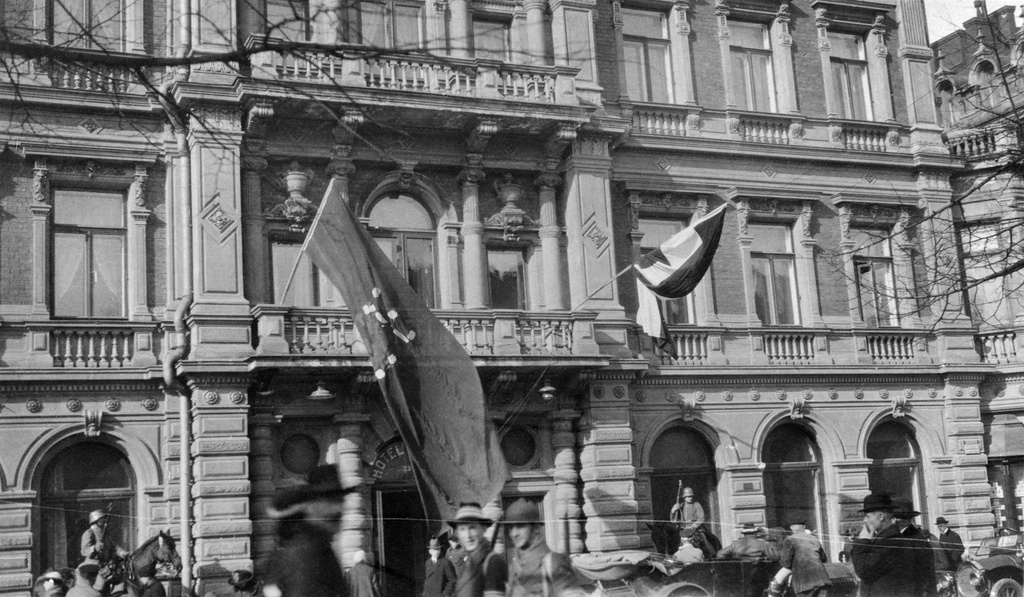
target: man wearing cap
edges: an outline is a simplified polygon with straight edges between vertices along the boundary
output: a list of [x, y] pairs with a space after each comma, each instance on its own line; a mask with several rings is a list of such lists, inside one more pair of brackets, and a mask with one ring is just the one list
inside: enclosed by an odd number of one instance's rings
[[64, 597], [68, 590], [67, 584], [62, 574], [56, 571], [49, 571], [40, 576], [35, 582], [33, 593], [35, 597]]
[[913, 524], [913, 518], [920, 515], [919, 511], [914, 510], [912, 502], [908, 498], [898, 497], [893, 499], [894, 512], [893, 510], [894, 523], [900, 530], [900, 536], [913, 557], [913, 567], [905, 572], [913, 577], [917, 589], [915, 595], [926, 597], [934, 597], [936, 593], [936, 581], [933, 550], [926, 533], [919, 527]]
[[455, 567], [448, 558], [440, 556], [441, 546], [437, 538], [431, 538], [428, 547], [429, 558], [426, 560], [424, 582], [422, 597], [451, 597], [454, 593], [456, 578]]
[[890, 496], [883, 494], [869, 494], [863, 501], [864, 524], [859, 535], [852, 539], [852, 558], [855, 572], [861, 581], [859, 597], [912, 597], [918, 595], [915, 581], [907, 571], [912, 569], [914, 556], [905, 548], [905, 542], [900, 536], [899, 527], [895, 525], [893, 515], [894, 507]]
[[770, 584], [768, 593], [770, 596], [781, 595], [783, 584], [788, 576], [792, 592], [799, 597], [813, 597], [827, 592], [831, 585], [831, 580], [823, 564], [827, 560], [823, 548], [816, 536], [808, 531], [804, 518], [796, 518], [789, 523], [791, 534], [784, 539], [781, 546], [779, 562], [782, 567]]
[[346, 594], [346, 585], [340, 564], [332, 548], [332, 540], [340, 525], [342, 497], [349, 491], [342, 488], [336, 468], [324, 464], [310, 471], [305, 485], [283, 489], [275, 496], [267, 514], [277, 522], [278, 547], [269, 558], [263, 597], [340, 597]]
[[551, 551], [547, 543], [538, 505], [521, 498], [509, 507], [503, 522], [506, 527], [513, 546], [509, 555], [509, 575], [506, 593], [507, 597], [560, 597], [572, 595], [582, 595], [569, 559], [565, 555]]
[[493, 521], [483, 515], [480, 505], [475, 503], [462, 503], [453, 520], [449, 522], [460, 545], [466, 552], [465, 564], [457, 577], [455, 591], [456, 597], [503, 597], [506, 589], [507, 575], [507, 566], [504, 558], [492, 552], [491, 544], [485, 536], [485, 530], [492, 525]]
[[746, 523], [741, 530], [742, 536], [728, 546], [718, 551], [716, 559], [729, 559], [752, 560], [768, 559], [774, 561], [778, 559], [778, 553], [774, 546], [763, 539], [761, 531], [758, 527], [750, 523]]
[[83, 534], [81, 540], [81, 555], [86, 558], [86, 562], [104, 566], [116, 557], [127, 558], [128, 552], [114, 543], [112, 538], [108, 536], [106, 530], [109, 517], [109, 513], [104, 510], [93, 510], [89, 516], [89, 526]]
[[96, 564], [87, 562], [80, 565], [75, 571], [75, 577], [74, 584], [64, 597], [101, 597], [105, 589], [111, 573], [107, 568], [102, 569]]
[[964, 547], [961, 537], [954, 531], [949, 528], [949, 522], [943, 517], [938, 517], [935, 521], [939, 531], [937, 538], [935, 565], [937, 571], [946, 571], [955, 572], [961, 563]]

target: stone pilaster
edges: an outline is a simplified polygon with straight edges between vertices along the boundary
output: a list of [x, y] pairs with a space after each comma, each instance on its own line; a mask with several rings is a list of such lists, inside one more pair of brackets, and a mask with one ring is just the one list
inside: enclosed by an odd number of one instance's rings
[[272, 552], [276, 544], [275, 523], [266, 514], [272, 503], [276, 489], [273, 476], [273, 462], [275, 447], [273, 428], [276, 422], [271, 405], [258, 403], [253, 406], [253, 414], [249, 420], [251, 450], [249, 458], [251, 488], [250, 507], [253, 524], [252, 549], [254, 562], [260, 562], [264, 556]]
[[696, 104], [692, 57], [691, 26], [688, 19], [688, 11], [690, 7], [690, 0], [674, 0], [669, 32], [673, 57], [672, 64], [675, 101], [678, 104], [692, 105]]
[[735, 534], [730, 530], [740, 528], [747, 523], [763, 526], [767, 523], [766, 512], [767, 501], [764, 488], [763, 469], [755, 463], [746, 462], [742, 464], [730, 465], [726, 467], [724, 483], [725, 490], [732, 498], [726, 502], [731, 505], [731, 511], [725, 514], [721, 523], [721, 528], [714, 529], [724, 543], [728, 543], [730, 538]]
[[267, 263], [269, 254], [264, 231], [264, 220], [262, 202], [261, 173], [268, 167], [265, 135], [266, 127], [273, 115], [273, 104], [263, 99], [251, 105], [246, 116], [246, 136], [242, 145], [241, 163], [242, 173], [242, 217], [244, 225], [243, 233], [244, 293], [250, 303], [274, 302], [270, 293], [269, 270]]
[[793, 40], [790, 30], [790, 16], [788, 3], [782, 2], [771, 27], [773, 55], [772, 63], [776, 81], [778, 105], [778, 113], [798, 113], [798, 108], [795, 77], [792, 52]]
[[462, 226], [465, 298], [465, 308], [470, 309], [481, 309], [486, 307], [486, 285], [487, 275], [483, 241], [483, 227], [479, 211], [479, 184], [486, 176], [480, 167], [469, 166], [461, 172], [459, 178], [462, 184], [463, 213]]
[[527, 40], [529, 64], [540, 65], [544, 64], [546, 28], [544, 16], [547, 0], [524, 0], [523, 7], [526, 14]]
[[568, 308], [564, 303], [562, 272], [562, 254], [560, 244], [562, 233], [557, 220], [557, 203], [556, 190], [561, 184], [561, 176], [552, 171], [545, 171], [535, 180], [539, 190], [540, 214], [540, 228], [539, 232], [542, 256], [545, 310], [562, 310]]
[[939, 485], [940, 489], [938, 516], [943, 516], [950, 520], [952, 526], [962, 530], [961, 535], [966, 543], [991, 535], [994, 519], [992, 512], [987, 472], [988, 459], [984, 451], [984, 428], [980, 418], [980, 393], [977, 386], [981, 376], [949, 375], [945, 381], [944, 398], [947, 452], [952, 457], [948, 471], [940, 471]]
[[250, 441], [248, 437], [248, 378], [243, 376], [198, 376], [192, 395], [192, 490], [194, 523], [193, 527], [196, 593], [204, 596], [209, 591], [228, 594], [231, 589], [226, 583], [231, 571], [240, 568], [251, 569], [253, 556], [251, 548], [252, 526], [250, 508], [251, 484], [249, 474]]
[[0, 562], [4, 563], [0, 571], [0, 594], [4, 597], [30, 597], [33, 593], [32, 558], [33, 546], [39, 534], [33, 533], [32, 510], [37, 498], [35, 492], [0, 491]]
[[581, 479], [583, 483], [583, 511], [586, 517], [586, 547], [591, 553], [635, 548], [641, 545], [637, 516], [639, 509], [636, 497], [635, 482], [636, 473], [633, 460], [633, 435], [626, 381], [602, 381], [591, 383], [589, 404], [584, 410], [579, 429]]
[[[808, 300], [802, 302], [803, 317], [811, 327], [821, 327], [825, 325], [820, 310], [820, 305], [817, 299], [819, 292], [817, 281], [817, 269], [815, 263], [815, 254], [817, 243], [812, 234], [813, 206], [812, 202], [804, 201], [802, 207], [801, 214], [797, 224], [794, 228], [794, 233], [799, 239], [797, 244], [799, 248], [795, 256], [798, 279], [803, 279], [803, 287], [809, 291]], [[828, 355], [818, 355], [823, 358]]]
[[334, 417], [339, 427], [339, 438], [336, 444], [337, 464], [343, 487], [360, 489], [346, 494], [343, 499], [340, 538], [343, 565], [347, 568], [353, 564], [352, 555], [358, 550], [366, 550], [368, 545], [368, 534], [371, 527], [367, 506], [362, 457], [364, 447], [363, 432], [370, 417], [360, 414], [350, 413]]
[[815, 8], [815, 24], [817, 31], [817, 46], [819, 53], [823, 78], [826, 113], [828, 118], [836, 118], [839, 114], [840, 98], [835, 96], [835, 86], [831, 64], [831, 43], [828, 37], [828, 29], [830, 22], [828, 18], [826, 8]]
[[130, 219], [127, 235], [127, 264], [128, 268], [127, 309], [129, 319], [133, 321], [147, 321], [152, 319], [148, 306], [148, 297], [147, 286], [148, 282], [146, 250], [147, 230], [147, 221], [152, 212], [146, 208], [146, 185], [148, 178], [146, 165], [136, 164], [134, 179], [129, 188], [128, 208]]
[[557, 526], [557, 537], [556, 550], [563, 552], [567, 549], [569, 554], [582, 553], [584, 548], [579, 521], [582, 511], [579, 504], [577, 485], [579, 480], [578, 463], [576, 456], [576, 437], [573, 427], [580, 416], [580, 412], [571, 410], [558, 410], [551, 413], [552, 430], [551, 443], [554, 456], [555, 508], [556, 520], [549, 523]]
[[891, 88], [888, 69], [888, 51], [885, 41], [886, 30], [884, 14], [879, 13], [867, 37], [866, 49], [872, 98], [874, 121], [886, 122], [894, 120]]
[[732, 85], [728, 83], [734, 80], [734, 76], [730, 49], [731, 35], [728, 25], [728, 16], [730, 12], [727, 5], [723, 2], [716, 2], [715, 8], [715, 12], [717, 24], [717, 34], [722, 63], [723, 80], [727, 82], [724, 87], [725, 104], [727, 109], [737, 107], [737, 100], [734, 96]]
[[50, 173], [45, 158], [35, 160], [33, 187], [33, 200], [30, 206], [32, 217], [32, 301], [31, 310], [33, 317], [47, 319], [50, 315], [48, 296], [48, 289], [50, 281], [49, 249], [51, 240], [50, 225], [50, 217], [52, 210], [52, 199], [50, 191]]
[[472, 37], [472, 23], [469, 5], [469, 0], [449, 0], [450, 18], [449, 24], [450, 30], [450, 48], [451, 56], [458, 58], [471, 58], [469, 41]]

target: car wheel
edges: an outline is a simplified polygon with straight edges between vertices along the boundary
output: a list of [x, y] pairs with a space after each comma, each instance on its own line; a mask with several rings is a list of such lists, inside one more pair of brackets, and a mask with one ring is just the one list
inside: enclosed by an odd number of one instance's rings
[[1012, 579], [1005, 578], [994, 583], [989, 593], [991, 597], [1024, 597], [1024, 592], [1020, 583]]

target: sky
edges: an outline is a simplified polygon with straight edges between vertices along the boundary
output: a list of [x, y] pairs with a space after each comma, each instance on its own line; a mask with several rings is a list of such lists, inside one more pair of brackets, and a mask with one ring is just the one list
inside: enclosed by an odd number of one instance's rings
[[[924, 0], [927, 16], [930, 42], [934, 42], [956, 29], [961, 28], [964, 21], [975, 16], [974, 0]], [[987, 0], [986, 4], [989, 11], [1008, 5], [1020, 6], [1024, 4], [1024, 0]], [[1016, 10], [1016, 14], [1020, 23], [1020, 11]]]

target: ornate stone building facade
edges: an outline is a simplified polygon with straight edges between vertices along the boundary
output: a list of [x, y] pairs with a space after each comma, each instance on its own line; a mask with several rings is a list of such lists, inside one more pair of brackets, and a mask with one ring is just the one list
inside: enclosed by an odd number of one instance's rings
[[[911, 497], [929, 519], [942, 514], [971, 539], [990, 531], [992, 519], [981, 411], [990, 366], [975, 349], [976, 327], [956, 304], [944, 310], [916, 302], [914, 287], [946, 284], [918, 266], [947, 254], [949, 230], [935, 225], [952, 197], [950, 160], [931, 97], [933, 65], [921, 0], [487, 1], [347, 3], [267, 0], [264, 12], [223, 0], [200, 3], [121, 0], [119, 34], [66, 37], [67, 22], [43, 0], [4, 3], [3, 21], [30, 42], [1, 86], [0, 168], [0, 593], [26, 596], [34, 573], [73, 562], [89, 508], [112, 504], [120, 542], [132, 546], [170, 526], [188, 565], [182, 580], [198, 593], [228, 594], [229, 571], [256, 566], [275, 541], [265, 510], [275, 492], [326, 461], [363, 489], [347, 497], [341, 551], [368, 550], [387, 571], [421, 560], [427, 536], [407, 459], [383, 406], [360, 341], [337, 292], [298, 251], [328, 180], [345, 186], [354, 211], [476, 361], [513, 475], [500, 499], [542, 499], [551, 543], [575, 553], [650, 546], [646, 522], [666, 518], [681, 481], [694, 488], [723, 539], [747, 522], [775, 525], [805, 515], [835, 558], [867, 492], [883, 489]], [[730, 204], [715, 265], [692, 297], [666, 306], [676, 357], [659, 352], [635, 329], [633, 281], [615, 274], [700, 214]], [[416, 578], [386, 573], [387, 595], [413, 595]], [[166, 69], [150, 57], [186, 57]]]

